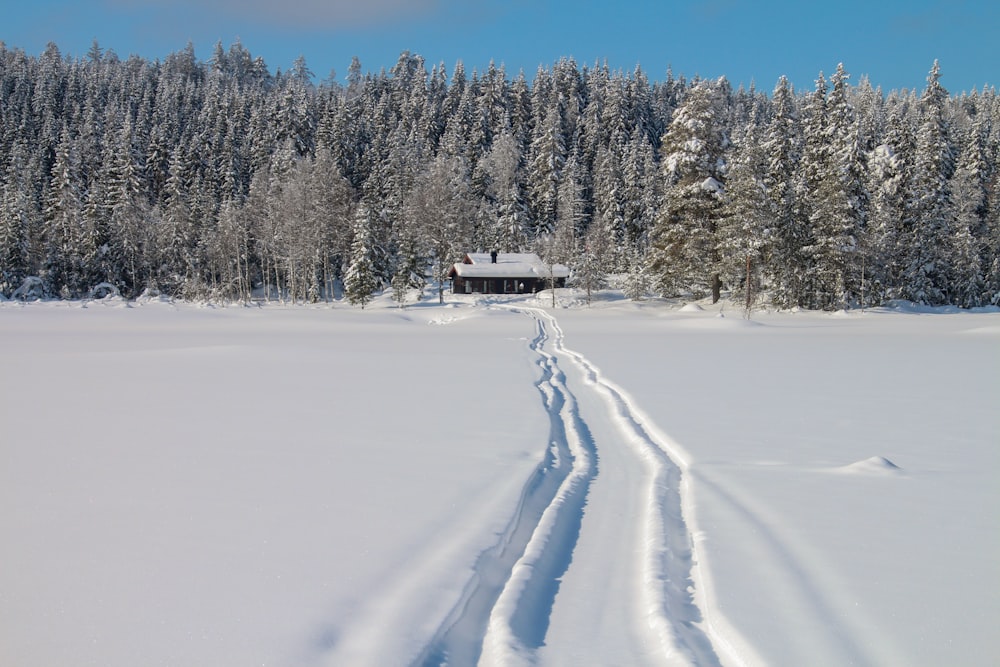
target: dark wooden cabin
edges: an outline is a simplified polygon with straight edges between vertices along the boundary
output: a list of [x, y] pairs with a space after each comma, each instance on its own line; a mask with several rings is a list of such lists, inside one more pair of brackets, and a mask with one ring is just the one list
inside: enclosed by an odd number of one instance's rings
[[549, 287], [550, 276], [556, 287], [564, 287], [569, 274], [569, 268], [560, 264], [548, 265], [537, 254], [521, 253], [491, 253], [467, 253], [461, 262], [454, 264], [447, 275], [452, 281], [453, 294], [508, 294], [533, 293]]

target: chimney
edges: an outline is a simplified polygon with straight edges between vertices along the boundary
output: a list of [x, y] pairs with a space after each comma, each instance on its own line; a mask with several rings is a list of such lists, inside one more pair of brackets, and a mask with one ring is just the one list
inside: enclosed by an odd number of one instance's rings
[[495, 264], [497, 263], [497, 259], [498, 253], [496, 250], [492, 250], [490, 254], [491, 254], [491, 263]]

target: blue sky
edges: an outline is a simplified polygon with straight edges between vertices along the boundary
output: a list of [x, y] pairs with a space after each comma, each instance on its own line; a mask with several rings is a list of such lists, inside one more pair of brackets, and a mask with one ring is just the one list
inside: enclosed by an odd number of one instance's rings
[[952, 93], [999, 85], [1000, 53], [995, 36], [1000, 33], [1000, 4], [993, 0], [845, 0], [817, 3], [806, 0], [509, 0], [147, 0], [2, 0], [0, 40], [35, 56], [53, 41], [65, 55], [84, 56], [94, 40], [124, 59], [131, 54], [159, 60], [193, 42], [198, 58], [208, 60], [217, 41], [227, 47], [237, 39], [255, 56], [262, 56], [271, 70], [288, 68], [301, 54], [320, 82], [334, 70], [341, 79], [356, 54], [367, 72], [391, 67], [404, 49], [424, 57], [430, 66], [443, 62], [449, 72], [460, 59], [468, 71], [485, 70], [491, 60], [505, 65], [509, 77], [523, 69], [530, 81], [539, 65], [550, 66], [562, 57], [573, 57], [580, 66], [606, 61], [612, 69], [630, 71], [639, 63], [651, 80], [663, 80], [669, 64], [675, 75], [728, 78], [734, 86], [751, 84], [769, 93], [782, 73], [800, 90], [811, 89], [820, 70], [829, 75], [841, 61], [855, 84], [863, 74], [882, 89], [922, 89], [934, 59], [940, 60], [943, 84]]

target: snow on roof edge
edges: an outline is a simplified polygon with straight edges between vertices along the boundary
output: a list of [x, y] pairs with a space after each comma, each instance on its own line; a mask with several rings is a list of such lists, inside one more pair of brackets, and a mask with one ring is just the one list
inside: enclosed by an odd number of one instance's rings
[[[492, 263], [492, 255], [488, 253], [467, 253], [466, 257], [471, 263], [458, 263], [454, 265], [454, 273], [461, 277], [536, 278], [547, 278], [550, 274], [550, 265], [541, 260], [537, 254], [529, 253], [498, 253], [496, 263]], [[551, 275], [556, 278], [567, 278], [570, 272], [567, 266], [560, 264], [552, 264], [551, 269]]]

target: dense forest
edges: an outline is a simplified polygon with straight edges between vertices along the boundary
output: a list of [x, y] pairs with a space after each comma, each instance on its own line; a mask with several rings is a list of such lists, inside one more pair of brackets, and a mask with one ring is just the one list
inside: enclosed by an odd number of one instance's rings
[[612, 276], [629, 296], [752, 297], [779, 307], [838, 309], [902, 300], [969, 307], [1000, 303], [1000, 102], [994, 89], [950, 95], [934, 62], [923, 91], [881, 91], [863, 78], [853, 84], [843, 67], [817, 77], [813, 90], [797, 91], [782, 77], [770, 93], [665, 72], [662, 82], [651, 81], [640, 67], [629, 73], [562, 60], [527, 77], [490, 65], [484, 72], [428, 65], [406, 51], [391, 70], [367, 74], [355, 58], [345, 78], [317, 82], [303, 59], [276, 74], [238, 42], [200, 62], [190, 46], [159, 61], [119, 57], [95, 44], [85, 58], [66, 58], [53, 43], [38, 58], [0, 43], [0, 296], [84, 298], [99, 286], [130, 298], [146, 292], [193, 299], [248, 300], [258, 295], [307, 302], [342, 296], [362, 305], [382, 289], [404, 298], [407, 290], [439, 279], [467, 251], [534, 251], [571, 267], [576, 285], [596, 289]]

